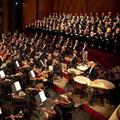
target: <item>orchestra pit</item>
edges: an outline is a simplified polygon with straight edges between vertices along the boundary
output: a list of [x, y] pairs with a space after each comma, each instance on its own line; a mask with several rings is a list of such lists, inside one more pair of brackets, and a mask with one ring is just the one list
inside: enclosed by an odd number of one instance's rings
[[120, 120], [120, 6], [120, 0], [0, 0], [0, 120]]

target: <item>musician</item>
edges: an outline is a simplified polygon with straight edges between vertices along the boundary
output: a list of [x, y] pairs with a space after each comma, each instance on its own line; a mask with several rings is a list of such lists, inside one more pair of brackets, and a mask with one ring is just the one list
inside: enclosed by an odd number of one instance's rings
[[18, 114], [12, 115], [6, 117], [6, 120], [10, 120], [21, 119], [19, 120], [23, 119], [23, 112], [21, 110]]
[[83, 51], [81, 57], [82, 55], [82, 62], [85, 63], [88, 61], [88, 51], [84, 50], [86, 51]]
[[56, 57], [53, 61], [52, 67], [53, 65], [54, 74], [56, 74], [60, 76], [62, 76], [62, 69], [60, 61], [59, 61]]
[[37, 84], [33, 87], [29, 87], [25, 89], [31, 94], [29, 94], [30, 98], [34, 98], [32, 97], [36, 95], [36, 94], [44, 89], [44, 87], [43, 83], [39, 83]]
[[82, 51], [80, 52], [82, 52], [88, 49], [88, 45], [86, 41], [85, 43], [84, 41]]
[[47, 43], [46, 45], [46, 41], [43, 41], [42, 51], [44, 51], [45, 50], [46, 52]]
[[78, 59], [77, 55], [77, 51], [75, 50], [74, 49], [72, 57], [70, 61], [70, 65], [69, 63], [68, 67], [76, 67], [77, 65]]
[[[25, 98], [26, 95], [24, 91], [23, 93], [22, 89], [21, 91], [19, 91], [18, 95], [18, 99], [20, 97], [21, 98]], [[17, 97], [15, 96], [13, 95], [13, 97]]]
[[48, 54], [46, 61], [47, 60], [46, 62], [47, 66], [53, 65], [52, 64], [53, 61], [52, 54]]
[[97, 74], [96, 65], [97, 65], [94, 61], [90, 61], [89, 63], [88, 61], [88, 66], [89, 66], [87, 70], [83, 72], [87, 75], [85, 76], [89, 77], [92, 81], [93, 80], [97, 79]]
[[67, 54], [66, 48], [67, 47], [63, 46], [62, 45], [61, 50], [58, 55], [58, 56], [63, 63], [65, 57]]
[[61, 46], [63, 41], [63, 37], [62, 35], [59, 39], [58, 43], [56, 43], [55, 47], [56, 45], [56, 49], [60, 49]]
[[30, 48], [29, 57], [32, 58], [34, 57], [36, 52], [35, 48], [31, 46]]
[[54, 100], [56, 104], [56, 108], [57, 106], [61, 112], [61, 117], [64, 119], [62, 120], [66, 120], [71, 117], [70, 115], [72, 110], [74, 107], [74, 101], [73, 103], [72, 99], [65, 95], [61, 95], [61, 98], [57, 99]]
[[86, 63], [88, 59], [88, 50], [87, 52], [88, 46], [86, 42], [85, 43], [84, 41], [83, 46], [81, 53], [82, 62], [84, 63], [85, 62]]
[[75, 40], [75, 45], [74, 43], [73, 50], [79, 49], [78, 48], [78, 40]]
[[39, 58], [34, 61], [36, 66], [38, 66], [40, 69], [45, 70], [47, 67], [46, 62], [47, 60], [43, 58]]
[[48, 75], [48, 79], [47, 77], [48, 81], [47, 83], [48, 87], [52, 88], [51, 87], [52, 84], [53, 86], [53, 81], [54, 73], [53, 66], [49, 66], [48, 69], [49, 70]]

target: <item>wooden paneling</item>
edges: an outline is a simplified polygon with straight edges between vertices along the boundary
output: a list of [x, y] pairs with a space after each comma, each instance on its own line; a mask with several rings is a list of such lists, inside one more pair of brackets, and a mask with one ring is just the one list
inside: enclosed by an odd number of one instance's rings
[[8, 15], [8, 1], [6, 0], [1, 1], [3, 2], [2, 5], [3, 8], [2, 13], [2, 31], [3, 33], [7, 33], [8, 31], [8, 22], [9, 24]]
[[39, 19], [43, 19], [44, 17], [49, 15], [49, 13], [53, 12], [54, 1], [57, 1], [55, 0], [39, 0], [38, 11], [38, 17]]
[[38, 17], [39, 19], [43, 19], [44, 16], [46, 16], [46, 0], [39, 0], [38, 4], [39, 2], [38, 9]]
[[56, 0], [54, 1], [53, 10], [55, 12], [60, 12], [73, 13], [78, 12], [76, 13], [84, 12], [86, 10], [85, 1], [86, 0], [70, 0], [72, 1], [68, 0]]
[[74, 13], [78, 13], [78, 15], [81, 11], [82, 13], [87, 12], [87, 13], [94, 12], [99, 12], [97, 13], [112, 11], [114, 13], [118, 11], [120, 11], [120, 8], [118, 6], [119, 2], [120, 4], [119, 0], [70, 0], [72, 1], [68, 0], [54, 0], [53, 7], [53, 11], [55, 12], [59, 12]]
[[25, 25], [31, 22], [35, 21], [36, 17], [36, 0], [24, 0], [23, 11], [23, 25]]
[[88, 12], [88, 13], [92, 11], [93, 13], [98, 12], [98, 13], [105, 12], [105, 13], [109, 11], [110, 11], [114, 12], [115, 10], [115, 1], [113, 0], [97, 0], [99, 1], [93, 0], [87, 0], [86, 3], [86, 12]]

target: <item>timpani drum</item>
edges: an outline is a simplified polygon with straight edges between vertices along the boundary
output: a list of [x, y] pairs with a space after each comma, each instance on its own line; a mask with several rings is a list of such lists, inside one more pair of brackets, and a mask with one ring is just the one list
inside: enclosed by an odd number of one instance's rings
[[68, 72], [68, 73], [76, 75], [80, 75], [81, 73], [81, 71], [74, 68], [71, 68], [67, 70]]
[[86, 84], [86, 85], [90, 83], [90, 79], [86, 77], [82, 76], [77, 76], [73, 78], [75, 82], [79, 83], [80, 84]]
[[86, 65], [81, 65], [77, 66], [77, 69], [81, 71], [84, 71], [88, 69], [88, 66]]
[[100, 79], [95, 79], [97, 80], [91, 81], [88, 85], [88, 86], [101, 89], [110, 90], [115, 88], [115, 85], [111, 82], [106, 80]]
[[[83, 90], [86, 89], [88, 83], [89, 84], [90, 83], [90, 79], [86, 77], [82, 76], [75, 76], [77, 77], [73, 77], [76, 90], [77, 89], [83, 89]], [[86, 91], [87, 90], [85, 90], [85, 91]]]

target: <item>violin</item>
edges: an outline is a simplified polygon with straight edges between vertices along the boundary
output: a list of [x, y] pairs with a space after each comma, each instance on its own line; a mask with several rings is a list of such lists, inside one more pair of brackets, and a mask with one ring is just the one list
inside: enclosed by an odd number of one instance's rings
[[3, 61], [7, 60], [7, 59], [10, 54], [8, 51], [4, 53], [2, 57]]
[[11, 115], [7, 117], [6, 118], [6, 119], [10, 119], [11, 118], [13, 120], [18, 119], [22, 119], [23, 117], [23, 115], [16, 114], [18, 115]]

